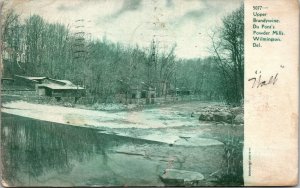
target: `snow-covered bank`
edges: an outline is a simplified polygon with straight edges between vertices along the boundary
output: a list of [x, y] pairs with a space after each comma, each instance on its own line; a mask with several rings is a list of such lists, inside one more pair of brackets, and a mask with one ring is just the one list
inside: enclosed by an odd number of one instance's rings
[[58, 123], [67, 124], [78, 126], [106, 127], [113, 128], [157, 128], [174, 127], [186, 125], [191, 125], [187, 118], [179, 116], [175, 117], [174, 115], [167, 112], [159, 109], [155, 109], [147, 110], [136, 112], [117, 112], [113, 113], [102, 111], [97, 111], [73, 108], [69, 107], [54, 106], [30, 103], [22, 101], [16, 101], [18, 102], [4, 103], [2, 106], [2, 112], [13, 114], [30, 118]]
[[[146, 109], [141, 111], [113, 112], [88, 110], [68, 107], [46, 105], [42, 104], [35, 104], [22, 101], [15, 101], [17, 102], [4, 103], [2, 106], [2, 112], [35, 119], [45, 121], [75, 126], [99, 128], [102, 133], [111, 134], [148, 140], [161, 142], [169, 144], [197, 146], [218, 145], [223, 144], [213, 139], [201, 138], [202, 131], [200, 127], [204, 125], [204, 122], [200, 125], [198, 120], [192, 117], [188, 113], [177, 107], [158, 108], [152, 109]], [[187, 127], [195, 127], [197, 131], [196, 131]]]

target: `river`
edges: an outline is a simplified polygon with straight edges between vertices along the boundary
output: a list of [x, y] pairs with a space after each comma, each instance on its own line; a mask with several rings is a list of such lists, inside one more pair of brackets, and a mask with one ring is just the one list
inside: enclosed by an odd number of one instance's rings
[[[189, 126], [166, 128], [139, 129], [135, 127], [125, 129], [122, 127], [113, 132], [105, 130], [100, 128], [75, 126], [67, 124], [42, 120], [21, 116], [14, 114], [2, 112], [1, 122], [2, 126], [1, 133], [1, 146], [4, 184], [11, 186], [86, 186], [90, 185], [105, 186], [115, 185], [126, 186], [142, 186], [151, 185], [161, 186], [165, 185], [160, 178], [165, 169], [175, 169], [193, 171], [201, 173], [206, 178], [198, 185], [215, 185], [212, 174], [219, 171], [222, 164], [224, 153], [224, 146], [215, 140], [200, 138], [195, 133], [201, 129], [205, 132], [207, 128], [199, 126]], [[175, 145], [164, 141], [164, 135], [183, 133], [193, 135], [194, 134], [196, 145], [191, 142], [182, 142], [188, 138], [183, 137]], [[139, 134], [136, 137], [133, 133]], [[162, 134], [155, 134], [158, 132]]]

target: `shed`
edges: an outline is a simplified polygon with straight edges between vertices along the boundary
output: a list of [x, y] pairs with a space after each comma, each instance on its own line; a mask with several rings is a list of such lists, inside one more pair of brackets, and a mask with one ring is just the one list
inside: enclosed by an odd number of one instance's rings
[[52, 97], [81, 97], [85, 96], [85, 88], [75, 85], [69, 81], [65, 80], [55, 80], [59, 82], [50, 82], [38, 85], [38, 94]]
[[141, 101], [145, 101], [145, 103], [152, 103], [152, 105], [155, 101], [156, 95], [156, 90], [152, 85], [144, 83], [144, 82], [135, 81], [123, 80], [118, 80], [119, 85], [118, 92], [117, 97], [118, 95], [118, 101], [128, 103], [126, 102], [133, 103], [138, 103]]
[[47, 77], [33, 77], [25, 76], [15, 75], [14, 78], [14, 84], [17, 85], [21, 86], [28, 87], [31, 89], [35, 89], [37, 84], [42, 84]]

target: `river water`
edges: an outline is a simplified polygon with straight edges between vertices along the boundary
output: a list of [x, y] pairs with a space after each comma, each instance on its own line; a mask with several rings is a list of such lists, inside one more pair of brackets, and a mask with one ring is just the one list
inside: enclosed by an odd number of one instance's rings
[[[76, 186], [99, 185], [155, 185], [159, 186], [164, 185], [159, 176], [165, 169], [170, 168], [188, 170], [200, 172], [206, 177], [220, 168], [223, 152], [223, 146], [219, 145], [213, 146], [194, 147], [176, 146], [164, 143], [129, 137], [103, 133], [98, 129], [73, 126], [62, 124], [38, 120], [1, 112], [1, 122], [2, 126], [1, 133], [1, 144], [3, 172], [3, 179], [5, 184], [12, 186]], [[203, 185], [210, 185], [207, 178], [203, 181]]]

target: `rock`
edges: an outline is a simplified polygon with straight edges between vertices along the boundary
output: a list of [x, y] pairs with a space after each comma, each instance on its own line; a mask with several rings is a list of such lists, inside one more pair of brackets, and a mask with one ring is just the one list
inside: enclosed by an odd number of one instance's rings
[[206, 115], [202, 113], [199, 115], [199, 120], [202, 121], [206, 121]]
[[233, 115], [231, 113], [227, 112], [216, 112], [218, 113], [214, 113], [213, 116], [213, 120], [217, 122], [231, 122], [233, 118]]
[[171, 186], [175, 186], [192, 185], [196, 185], [201, 181], [205, 178], [204, 177], [201, 173], [192, 171], [179, 170], [175, 169], [166, 169], [162, 175], [160, 177], [161, 179], [166, 185]]
[[207, 115], [206, 118], [207, 121], [213, 121], [213, 113], [212, 115], [211, 113]]
[[203, 113], [199, 114], [199, 121], [214, 121], [214, 118], [212, 113]]
[[235, 117], [234, 122], [234, 123], [239, 124], [243, 124], [244, 122], [244, 114], [239, 114]]
[[72, 107], [74, 106], [70, 103], [64, 103], [63, 106], [66, 107]]
[[[178, 112], [177, 115], [182, 116], [186, 117], [184, 116], [188, 115], [182, 112]], [[194, 117], [192, 115], [194, 114], [192, 112], [191, 117]]]
[[233, 115], [236, 116], [239, 114], [242, 114], [244, 110], [243, 109], [242, 107], [235, 107], [230, 110]]

